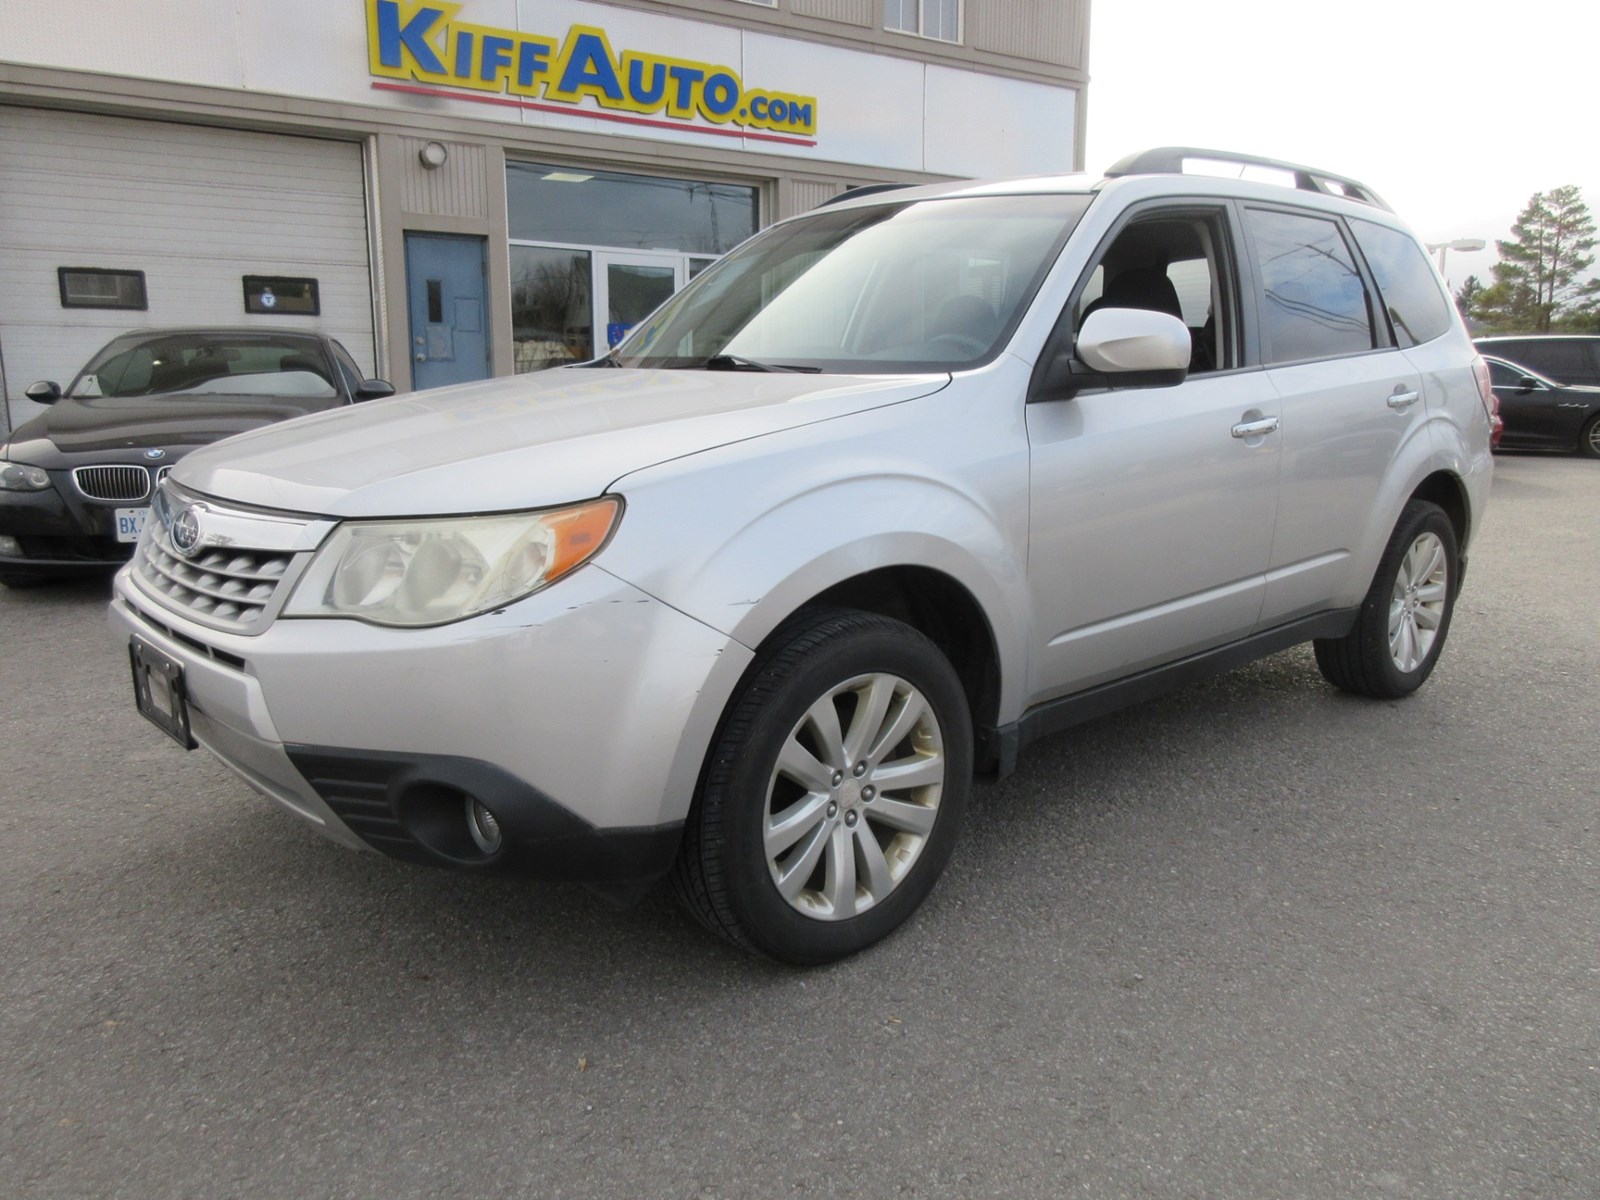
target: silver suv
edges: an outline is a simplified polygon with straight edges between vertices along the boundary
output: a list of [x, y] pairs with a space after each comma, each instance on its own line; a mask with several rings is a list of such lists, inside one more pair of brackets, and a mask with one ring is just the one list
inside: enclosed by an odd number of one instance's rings
[[[1366, 187], [1324, 172], [1195, 150], [1163, 150], [1127, 159], [1098, 181], [1079, 176], [920, 187], [849, 198], [768, 228], [701, 275], [605, 358], [584, 366], [395, 398], [251, 432], [187, 456], [161, 488], [134, 561], [117, 578], [111, 623], [131, 654], [138, 708], [185, 746], [208, 748], [249, 783], [341, 842], [420, 863], [584, 882], [626, 899], [665, 875], [697, 918], [739, 946], [800, 964], [859, 951], [901, 924], [930, 891], [954, 846], [973, 776], [1003, 776], [1034, 738], [1309, 639], [1326, 679], [1349, 692], [1394, 699], [1417, 689], [1437, 663], [1489, 488], [1491, 391], [1467, 334], [1420, 245]], [[1288, 184], [1183, 173], [1200, 159], [1241, 161]]]

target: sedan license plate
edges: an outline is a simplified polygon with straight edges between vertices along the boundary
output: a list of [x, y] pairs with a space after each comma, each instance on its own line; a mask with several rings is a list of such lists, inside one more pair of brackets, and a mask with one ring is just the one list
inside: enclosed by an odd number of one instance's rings
[[132, 508], [118, 508], [114, 510], [115, 525], [117, 541], [124, 543], [137, 542], [150, 512], [149, 506]]
[[192, 735], [182, 666], [156, 648], [137, 637], [132, 637], [129, 650], [133, 677], [136, 706], [139, 712], [186, 749], [194, 749], [197, 745]]

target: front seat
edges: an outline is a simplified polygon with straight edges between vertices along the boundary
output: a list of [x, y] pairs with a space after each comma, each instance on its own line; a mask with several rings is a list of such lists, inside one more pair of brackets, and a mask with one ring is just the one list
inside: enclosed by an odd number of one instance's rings
[[1085, 309], [1084, 316], [1103, 307], [1128, 308], [1163, 312], [1182, 320], [1182, 310], [1175, 287], [1165, 271], [1152, 268], [1132, 268], [1123, 271], [1111, 279], [1104, 291], [1103, 295]]

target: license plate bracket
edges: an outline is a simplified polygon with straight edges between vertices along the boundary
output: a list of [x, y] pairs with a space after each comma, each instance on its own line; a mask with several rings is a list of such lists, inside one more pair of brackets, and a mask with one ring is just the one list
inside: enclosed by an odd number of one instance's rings
[[182, 666], [154, 646], [135, 636], [130, 639], [129, 651], [136, 705], [139, 712], [188, 751], [198, 746], [191, 731], [187, 694]]

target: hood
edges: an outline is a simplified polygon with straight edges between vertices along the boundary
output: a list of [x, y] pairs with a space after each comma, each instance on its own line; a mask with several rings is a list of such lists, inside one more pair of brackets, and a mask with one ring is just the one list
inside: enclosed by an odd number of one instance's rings
[[340, 517], [369, 517], [501, 511], [558, 505], [597, 496], [623, 474], [698, 451], [928, 394], [946, 386], [949, 376], [821, 376], [813, 374], [568, 368], [439, 389], [359, 405], [258, 430], [190, 454], [174, 470], [173, 480], [194, 491], [253, 506]]
[[151, 446], [180, 451], [308, 413], [330, 401], [287, 400], [279, 397], [181, 398], [155, 396], [132, 398], [62, 398], [43, 413], [19, 426], [9, 437], [11, 458], [49, 469], [71, 466], [82, 456]]

